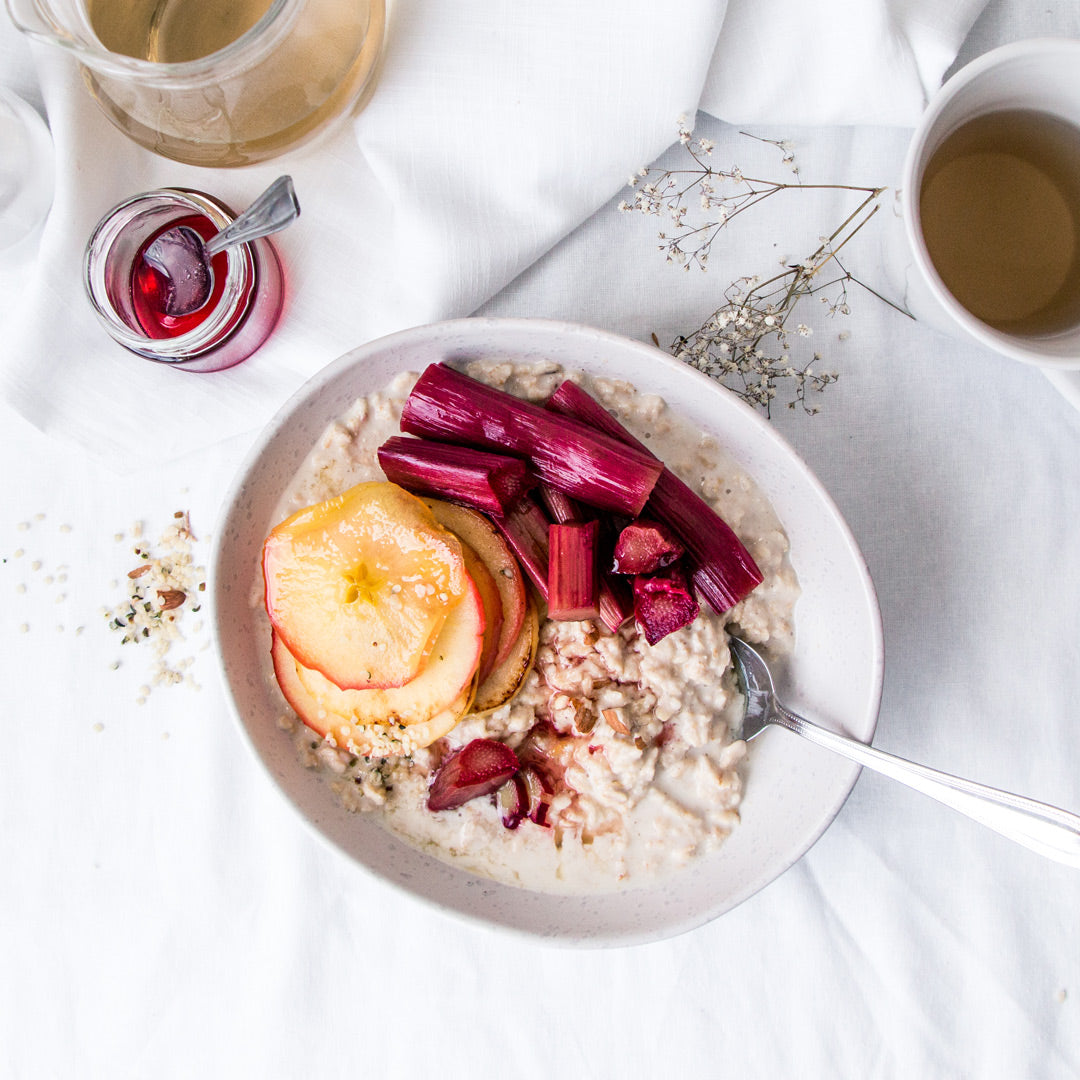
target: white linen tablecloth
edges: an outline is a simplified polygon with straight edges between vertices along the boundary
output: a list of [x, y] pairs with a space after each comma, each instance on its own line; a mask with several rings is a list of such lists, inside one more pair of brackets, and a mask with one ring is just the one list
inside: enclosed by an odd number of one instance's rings
[[[410, 324], [471, 313], [570, 319], [666, 344], [701, 324], [730, 280], [800, 254], [849, 202], [795, 192], [735, 224], [714, 249], [709, 274], [669, 267], [656, 249], [657, 220], [619, 213], [626, 173], [644, 164], [676, 165], [675, 119], [693, 114], [718, 163], [779, 160], [735, 129], [791, 142], [805, 182], [895, 184], [911, 123], [946, 68], [1006, 41], [1043, 34], [1080, 35], [1080, 13], [1001, 0], [943, 13], [928, 4], [757, 2], [522, 6], [395, 1], [380, 88], [352, 129], [257, 168], [218, 173], [175, 166], [129, 144], [98, 115], [63, 58], [27, 45], [0, 19], [0, 81], [47, 109], [59, 151], [55, 209], [36, 243], [0, 254], [4, 318], [0, 575], [8, 737], [0, 765], [0, 1074], [6, 1077], [377, 1076], [799, 1077], [1076, 1077], [1080, 1068], [1080, 873], [1045, 860], [892, 783], [864, 772], [837, 820], [797, 866], [739, 908], [689, 935], [637, 948], [571, 952], [464, 925], [384, 887], [312, 839], [257, 766], [229, 718], [203, 628], [177, 647], [200, 686], [152, 687], [144, 651], [121, 648], [101, 612], [121, 599], [137, 520], [151, 539], [187, 510], [204, 560], [226, 488], [260, 424], [306, 376], [352, 346]], [[824, 482], [855, 532], [878, 589], [885, 629], [886, 681], [876, 745], [903, 756], [1080, 811], [1080, 546], [1080, 415], [1036, 372], [914, 324], [866, 293], [853, 293], [847, 318], [813, 317], [812, 345], [840, 375], [814, 416], [778, 408], [773, 421]], [[268, 346], [235, 371], [200, 379], [135, 363], [104, 340], [78, 292], [77, 259], [94, 219], [125, 195], [164, 183], [193, 183], [240, 205], [285, 170], [295, 176], [304, 215], [279, 241], [290, 282], [290, 306]], [[606, 89], [551, 52], [549, 68], [520, 62], [554, 41], [592, 51]], [[877, 222], [851, 248], [852, 269], [877, 284]], [[454, 143], [477, 132], [462, 116], [485, 117], [492, 137], [455, 156]], [[443, 90], [415, 107], [423, 80]], [[466, 26], [469, 49], [444, 48]]]

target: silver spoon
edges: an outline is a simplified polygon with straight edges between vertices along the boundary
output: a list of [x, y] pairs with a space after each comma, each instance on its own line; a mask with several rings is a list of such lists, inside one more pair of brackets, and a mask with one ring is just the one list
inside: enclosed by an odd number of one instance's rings
[[194, 314], [206, 304], [213, 291], [214, 277], [211, 261], [215, 255], [236, 244], [257, 239], [282, 230], [299, 216], [300, 209], [291, 178], [283, 175], [227, 226], [206, 241], [189, 226], [178, 226], [164, 231], [142, 252], [142, 259], [166, 279], [166, 292], [163, 310], [166, 315], [178, 317]]
[[991, 788], [895, 757], [858, 741], [820, 727], [790, 711], [776, 697], [771, 675], [763, 657], [743, 640], [732, 637], [729, 645], [747, 701], [741, 736], [749, 741], [770, 725], [781, 726], [866, 767], [890, 777], [933, 798], [1034, 851], [1068, 865], [1080, 867], [1080, 816], [1018, 795]]

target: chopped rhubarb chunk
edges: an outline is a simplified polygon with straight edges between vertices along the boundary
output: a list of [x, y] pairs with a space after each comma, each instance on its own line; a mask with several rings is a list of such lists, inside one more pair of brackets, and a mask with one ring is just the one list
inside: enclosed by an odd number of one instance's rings
[[639, 517], [622, 529], [616, 542], [613, 557], [613, 570], [618, 573], [632, 575], [652, 573], [677, 561], [685, 551], [684, 546], [665, 523]]
[[651, 576], [639, 576], [634, 578], [634, 613], [636, 622], [650, 645], [654, 645], [664, 637], [692, 623], [699, 615], [699, 605], [692, 593], [685, 575], [679, 565], [673, 565]]
[[511, 830], [516, 829], [522, 820], [527, 817], [530, 808], [528, 790], [524, 779], [520, 771], [503, 783], [496, 792], [494, 798], [499, 811], [503, 826]]
[[500, 516], [537, 483], [525, 460], [507, 455], [424, 439], [392, 436], [378, 450], [379, 463], [387, 479], [414, 493], [431, 495]]
[[428, 791], [427, 808], [432, 811], [453, 809], [477, 797], [495, 792], [519, 769], [519, 761], [513, 750], [505, 744], [493, 739], [475, 739], [445, 757], [433, 777]]
[[[647, 514], [668, 525], [685, 547], [693, 560], [695, 586], [717, 613], [724, 613], [745, 598], [762, 580], [761, 572], [750, 554], [734, 532], [712, 508], [669, 469], [664, 467], [648, 501]], [[593, 426], [598, 430], [644, 452], [650, 452], [622, 424], [584, 390], [571, 381], [564, 381], [545, 404], [550, 410]]]
[[568, 621], [598, 618], [600, 613], [598, 608], [597, 549], [599, 524], [596, 520], [580, 523], [552, 524], [549, 529], [548, 613], [551, 619]]
[[[613, 537], [616, 530], [612, 520], [606, 516], [601, 519], [597, 546], [599, 574], [597, 603], [599, 620], [608, 631], [614, 633], [633, 616], [633, 599], [631, 585], [623, 578], [606, 569], [613, 546]], [[572, 499], [564, 493], [542, 483], [538, 492], [553, 522], [560, 524], [580, 522], [596, 513], [588, 514]]]
[[527, 815], [534, 824], [541, 826], [548, 826], [548, 813], [553, 797], [553, 788], [545, 775], [538, 769], [531, 765], [523, 766], [519, 775], [523, 782], [524, 788], [527, 793]]
[[527, 458], [541, 480], [592, 506], [634, 516], [640, 513], [663, 467], [652, 455], [571, 418], [556, 419], [550, 411], [466, 376], [440, 362], [425, 368], [405, 403], [400, 422], [403, 432], [427, 438], [505, 452]]
[[540, 484], [539, 491], [541, 500], [553, 522], [563, 524], [584, 520], [581, 507], [567, 494], [546, 484]]
[[614, 633], [633, 616], [633, 600], [632, 589], [627, 580], [605, 573], [601, 579], [599, 587], [598, 604], [600, 620], [609, 631]]

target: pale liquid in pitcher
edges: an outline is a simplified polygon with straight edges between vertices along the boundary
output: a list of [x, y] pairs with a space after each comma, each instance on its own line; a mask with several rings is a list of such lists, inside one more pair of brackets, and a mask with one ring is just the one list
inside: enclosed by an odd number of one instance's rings
[[[175, 85], [144, 86], [132, 79], [124, 81], [87, 69], [88, 85], [113, 121], [131, 137], [163, 155], [194, 164], [217, 166], [243, 165], [260, 160], [300, 142], [333, 117], [344, 111], [371, 80], [382, 42], [386, 0], [306, 0], [284, 34], [257, 25], [273, 5], [273, 0], [87, 0], [89, 19], [100, 41], [109, 51], [160, 64], [168, 77], [168, 66], [206, 57], [215, 70], [195, 85], [178, 77]], [[275, 38], [263, 58], [241, 62], [213, 56], [254, 28], [254, 34]], [[274, 14], [278, 20], [293, 18], [289, 11]], [[247, 40], [235, 49], [249, 49]]]
[[1062, 332], [1080, 323], [1080, 129], [1057, 117], [1031, 110], [1001, 110], [972, 119], [945, 138], [925, 168], [920, 193], [921, 228], [931, 260], [949, 291], [973, 316], [1002, 331], [1021, 336], [1044, 336]]
[[201, 58], [225, 47], [255, 25], [270, 7], [271, 0], [238, 0], [222, 3], [203, 3], [190, 0], [143, 0], [136, 2], [113, 0], [90, 0], [89, 13], [94, 30], [102, 44], [112, 52], [160, 63], [176, 63]]

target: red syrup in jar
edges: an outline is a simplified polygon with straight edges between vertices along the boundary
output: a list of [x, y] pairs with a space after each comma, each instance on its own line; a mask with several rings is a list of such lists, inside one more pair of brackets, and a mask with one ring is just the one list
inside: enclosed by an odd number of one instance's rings
[[159, 340], [181, 336], [196, 328], [214, 312], [222, 297], [228, 272], [228, 254], [222, 251], [213, 257], [210, 264], [214, 276], [210, 297], [202, 307], [188, 315], [174, 316], [166, 314], [165, 303], [170, 283], [161, 272], [143, 257], [146, 250], [163, 232], [182, 226], [190, 228], [207, 241], [220, 230], [205, 216], [193, 214], [175, 220], [151, 234], [139, 249], [133, 261], [131, 276], [131, 299], [133, 312], [141, 330], [150, 338]]
[[[193, 268], [191, 251], [166, 241], [154, 255], [164, 260], [156, 271], [143, 254], [162, 233], [183, 225], [207, 239], [234, 220], [232, 210], [201, 192], [177, 189], [162, 189], [137, 195], [114, 207], [95, 227], [84, 254], [83, 275], [87, 295], [101, 323], [116, 342], [138, 356], [192, 373], [218, 372], [242, 362], [263, 345], [277, 323], [284, 303], [283, 271], [275, 249], [267, 238], [235, 244], [212, 259], [213, 280], [207, 302], [187, 315], [168, 315], [166, 305], [169, 288], [175, 292], [180, 281], [190, 293], [191, 280], [183, 272]], [[168, 285], [166, 281], [176, 268], [181, 272]], [[182, 301], [174, 310], [185, 311]]]

